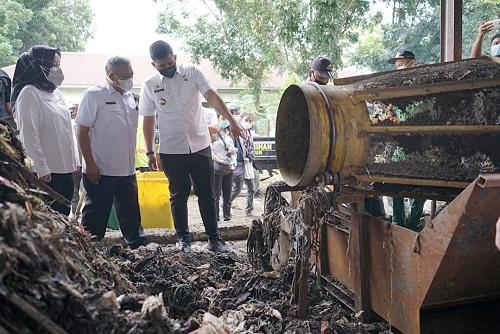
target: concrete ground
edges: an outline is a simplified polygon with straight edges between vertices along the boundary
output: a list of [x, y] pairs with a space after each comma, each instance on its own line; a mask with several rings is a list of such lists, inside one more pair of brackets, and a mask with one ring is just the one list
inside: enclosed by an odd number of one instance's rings
[[[254, 211], [252, 217], [247, 217], [245, 213], [245, 205], [246, 199], [244, 191], [233, 201], [232, 208], [232, 220], [229, 222], [219, 221], [219, 227], [242, 226], [249, 226], [252, 220], [262, 215], [264, 207], [264, 195], [266, 187], [273, 182], [280, 180], [279, 174], [260, 182], [260, 195], [254, 197]], [[204, 228], [198, 206], [198, 199], [196, 195], [190, 195], [188, 202], [188, 219], [190, 231], [194, 233], [200, 232], [204, 232]], [[165, 229], [145, 229], [145, 235], [168, 233], [174, 231]], [[120, 231], [108, 230], [105, 237], [114, 238], [118, 238], [122, 235]], [[265, 172], [262, 177], [267, 177], [267, 172]]]
[[[219, 227], [235, 225], [247, 225], [251, 223], [252, 219], [259, 217], [263, 213], [264, 201], [264, 196], [254, 197], [254, 209], [253, 216], [247, 217], [245, 213], [245, 204], [246, 200], [245, 196], [239, 196], [233, 201], [231, 213], [233, 219], [229, 222], [219, 221]], [[194, 232], [204, 231], [203, 223], [201, 217], [198, 207], [198, 201], [197, 196], [191, 195], [188, 202], [188, 218], [190, 230]], [[220, 210], [220, 214], [222, 217], [222, 207]]]

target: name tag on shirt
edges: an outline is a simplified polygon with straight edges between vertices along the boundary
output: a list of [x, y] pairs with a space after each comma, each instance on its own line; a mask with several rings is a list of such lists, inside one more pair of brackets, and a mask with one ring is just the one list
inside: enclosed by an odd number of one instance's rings
[[112, 105], [116, 104], [116, 102], [105, 102], [106, 105]]

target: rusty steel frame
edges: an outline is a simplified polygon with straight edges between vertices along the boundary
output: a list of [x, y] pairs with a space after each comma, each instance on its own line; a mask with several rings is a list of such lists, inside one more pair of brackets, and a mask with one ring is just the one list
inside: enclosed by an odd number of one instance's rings
[[500, 132], [500, 127], [496, 125], [444, 125], [440, 126], [373, 126], [359, 133], [364, 134], [386, 134], [390, 135], [405, 134], [418, 134], [437, 133], [441, 135], [444, 134], [460, 134], [464, 133], [471, 134], [484, 134]]
[[496, 78], [485, 78], [481, 79], [476, 79], [457, 81], [450, 85], [450, 82], [434, 83], [416, 85], [409, 89], [406, 87], [400, 87], [382, 88], [358, 90], [352, 92], [350, 98], [355, 103], [366, 101], [381, 100], [406, 97], [424, 96], [443, 93], [464, 91], [487, 88], [493, 88], [500, 85], [500, 79]]
[[418, 233], [362, 213], [362, 205], [357, 204], [352, 207], [350, 232], [331, 224], [323, 226], [320, 251], [319, 277], [323, 286], [346, 306], [356, 311], [374, 312], [404, 333], [430, 332], [435, 333], [465, 333], [473, 329], [483, 333], [500, 328], [500, 254], [494, 246], [495, 223], [500, 215], [500, 206], [495, 205], [500, 197], [500, 174], [482, 174], [457, 196], [453, 201]]

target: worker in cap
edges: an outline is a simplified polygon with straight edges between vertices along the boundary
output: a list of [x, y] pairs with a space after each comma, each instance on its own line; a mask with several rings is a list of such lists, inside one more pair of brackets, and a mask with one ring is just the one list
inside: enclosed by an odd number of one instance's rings
[[401, 69], [414, 67], [416, 64], [416, 59], [415, 55], [412, 51], [402, 48], [398, 50], [398, 51], [394, 57], [389, 59], [387, 63], [394, 64], [396, 69]]
[[329, 81], [329, 80], [333, 78], [333, 68], [331, 60], [328, 58], [323, 56], [319, 56], [312, 61], [309, 67], [307, 75], [307, 81], [316, 83], [320, 85], [326, 85]]
[[[392, 201], [393, 203], [393, 211], [392, 222], [395, 224], [404, 226], [415, 231], [419, 229], [420, 218], [422, 217], [423, 209], [426, 199], [410, 199], [411, 203], [411, 206], [408, 218], [405, 218], [404, 201], [404, 197], [393, 197]], [[394, 57], [388, 60], [389, 63], [393, 64], [397, 70], [402, 69], [415, 67], [417, 64], [415, 54], [407, 49], [400, 48]], [[395, 124], [399, 124], [399, 120], [396, 115], [391, 106], [388, 110], [388, 115], [385, 117], [390, 120]]]

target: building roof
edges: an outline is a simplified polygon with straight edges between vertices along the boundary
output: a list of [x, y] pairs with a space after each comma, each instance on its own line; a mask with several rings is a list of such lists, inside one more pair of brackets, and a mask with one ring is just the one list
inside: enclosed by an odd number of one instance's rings
[[[104, 67], [106, 61], [111, 55], [74, 52], [62, 52], [61, 63], [65, 77], [62, 87], [89, 87], [101, 83], [105, 77]], [[134, 73], [134, 86], [139, 87], [145, 79], [155, 71], [151, 64], [151, 60], [148, 55], [142, 56], [132, 55], [127, 57], [130, 59]], [[203, 59], [198, 66], [207, 77], [212, 84], [218, 89], [247, 89], [246, 83], [242, 81], [236, 85], [232, 85], [230, 81], [224, 79], [217, 73], [208, 60]], [[281, 87], [286, 79], [278, 75], [271, 75], [267, 81], [262, 85], [267, 89], [275, 89]], [[177, 59], [178, 63], [192, 63], [189, 56], [178, 54]], [[3, 68], [12, 78], [15, 68], [15, 64]]]

